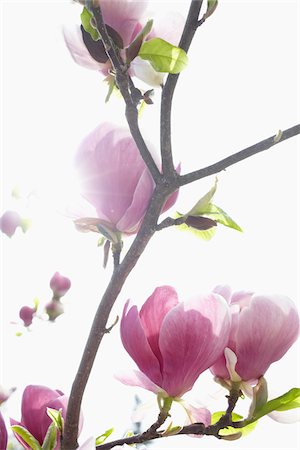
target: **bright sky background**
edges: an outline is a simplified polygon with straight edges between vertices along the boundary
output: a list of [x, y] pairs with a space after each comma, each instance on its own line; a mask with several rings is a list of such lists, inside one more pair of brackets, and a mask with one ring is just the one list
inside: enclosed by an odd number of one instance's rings
[[[124, 124], [122, 100], [114, 98], [105, 106], [106, 87], [97, 73], [76, 66], [64, 44], [61, 31], [62, 24], [78, 20], [80, 8], [68, 1], [1, 1], [2, 114], [1, 143], [1, 210], [14, 209], [32, 218], [32, 227], [25, 236], [20, 231], [11, 239], [0, 236], [3, 257], [1, 263], [1, 385], [19, 387], [3, 409], [3, 414], [19, 420], [21, 391], [28, 384], [42, 384], [68, 392], [80, 359], [94, 313], [111, 273], [111, 265], [103, 270], [101, 249], [97, 248], [97, 235], [77, 233], [71, 220], [60, 213], [74, 192], [73, 157], [82, 138], [103, 120]], [[182, 75], [175, 97], [173, 115], [173, 140], [175, 159], [182, 162], [182, 173], [202, 167], [299, 122], [299, 37], [297, 33], [298, 1], [235, 1], [223, 0], [216, 12], [198, 32], [191, 48], [189, 66]], [[235, 289], [249, 289], [263, 293], [279, 293], [287, 295], [299, 304], [299, 166], [299, 140], [294, 138], [262, 154], [240, 163], [220, 174], [215, 203], [229, 213], [244, 230], [243, 234], [219, 226], [214, 239], [208, 243], [171, 229], [157, 233], [129, 278], [113, 310], [110, 321], [120, 314], [125, 300], [130, 297], [140, 306], [158, 285], [167, 284], [175, 286], [182, 300], [198, 292], [207, 292], [217, 284], [228, 283]], [[118, 326], [104, 339], [85, 394], [83, 406], [85, 425], [81, 441], [91, 435], [97, 436], [112, 426], [116, 426], [116, 440], [129, 426], [135, 391], [146, 401], [154, 401], [153, 394], [123, 386], [111, 377], [120, 369], [135, 366], [121, 346]], [[151, 448], [252, 449], [297, 449], [300, 443], [299, 426], [278, 424], [265, 417], [254, 433], [236, 442], [217, 441], [212, 439], [170, 438], [157, 442]], [[23, 304], [31, 305], [36, 296], [44, 306], [50, 299], [49, 279], [57, 270], [72, 280], [72, 288], [65, 298], [66, 313], [54, 325], [36, 320], [31, 331], [18, 338], [14, 334], [21, 328], [9, 322], [18, 320], [18, 311]], [[295, 345], [282, 360], [273, 365], [266, 374], [270, 390], [276, 396], [299, 384], [299, 347]], [[208, 374], [203, 374], [188, 397], [201, 401], [213, 409], [225, 407], [225, 398], [221, 396], [218, 405], [212, 399], [221, 393]], [[213, 177], [182, 189], [175, 209], [185, 213], [214, 183]], [[159, 91], [154, 97], [155, 105], [147, 108], [141, 120], [141, 126], [148, 140], [158, 142]], [[175, 8], [186, 13], [189, 1], [149, 2], [159, 11]], [[11, 196], [11, 190], [18, 185], [24, 198], [34, 189], [38, 196], [16, 201]], [[156, 410], [151, 410], [144, 427], [156, 420]], [[237, 412], [245, 410], [242, 400]]]

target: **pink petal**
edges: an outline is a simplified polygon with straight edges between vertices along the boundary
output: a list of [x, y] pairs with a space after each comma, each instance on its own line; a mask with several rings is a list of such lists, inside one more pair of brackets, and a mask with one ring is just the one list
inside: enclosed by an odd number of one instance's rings
[[218, 285], [216, 286], [215, 286], [212, 292], [216, 293], [220, 295], [225, 299], [228, 304], [230, 304], [231, 300], [231, 296], [232, 292], [231, 287], [228, 285]]
[[93, 70], [99, 70], [107, 72], [107, 67], [111, 67], [111, 63], [103, 64], [96, 61], [90, 54], [87, 49], [85, 45], [82, 37], [82, 33], [79, 25], [75, 25], [74, 27], [63, 27], [63, 34], [65, 41], [67, 47], [72, 57], [76, 63], [83, 67]]
[[7, 444], [8, 436], [7, 431], [3, 417], [1, 411], [0, 413], [0, 449], [4, 449], [5, 450], [7, 448]]
[[162, 86], [165, 75], [164, 73], [156, 72], [148, 61], [143, 60], [139, 57], [136, 57], [131, 63], [130, 68], [132, 76], [134, 76], [141, 80], [145, 83], [152, 87], [158, 87]]
[[153, 28], [147, 38], [147, 40], [154, 38], [159, 38], [164, 40], [170, 43], [175, 46], [178, 46], [184, 26], [185, 22], [185, 18], [181, 14], [177, 12], [172, 11], [164, 15], [160, 15], [154, 19], [154, 24]]
[[300, 421], [300, 413], [299, 408], [295, 408], [295, 409], [284, 411], [274, 411], [268, 414], [269, 417], [277, 422], [286, 424], [298, 422]]
[[146, 375], [156, 384], [160, 387], [162, 382], [159, 362], [156, 356], [153, 352], [148, 342], [138, 313], [137, 306], [132, 306], [127, 312], [128, 305], [128, 301], [124, 308], [120, 329], [122, 342], [125, 349], [134, 360], [142, 372]]
[[229, 310], [227, 305], [223, 298], [214, 293], [207, 296], [197, 297], [185, 303], [181, 303], [170, 311], [166, 316], [162, 324], [159, 341], [159, 345], [164, 362], [163, 373], [163, 387], [170, 396], [180, 396], [192, 388], [199, 375], [213, 364], [223, 351], [227, 343], [230, 326]]
[[287, 351], [297, 338], [299, 331], [299, 317], [294, 305], [286, 296], [254, 296], [249, 306], [241, 310], [239, 321], [239, 327], [236, 338], [237, 340], [236, 351], [238, 359], [237, 367], [237, 371], [244, 380], [258, 378], [264, 374], [272, 362], [279, 360]]
[[147, 208], [153, 192], [154, 188], [154, 183], [152, 178], [147, 168], [145, 168], [138, 182], [135, 190], [133, 196], [131, 205], [128, 207], [123, 216], [117, 224], [117, 229], [128, 233], [128, 231], [135, 232], [140, 222], [144, 215]]
[[154, 383], [143, 373], [137, 370], [134, 370], [130, 372], [120, 372], [115, 375], [115, 378], [119, 381], [126, 385], [131, 386], [140, 387], [155, 393], [156, 394], [163, 391], [162, 390], [162, 389]]
[[61, 395], [56, 391], [43, 386], [34, 385], [30, 385], [25, 388], [22, 399], [22, 415], [21, 422], [42, 445], [44, 435], [42, 429], [42, 423], [45, 419], [46, 411], [45, 405]]
[[162, 323], [167, 313], [178, 304], [178, 297], [175, 289], [169, 286], [163, 286], [155, 289], [153, 293], [146, 301], [142, 307], [140, 313], [140, 318], [144, 331], [146, 337], [154, 354], [155, 354], [162, 368], [162, 356], [159, 347], [159, 336]]
[[123, 40], [125, 48], [127, 47], [131, 41], [133, 36], [134, 31], [139, 20], [147, 7], [148, 0], [130, 1], [132, 0], [101, 0], [101, 8], [104, 20], [106, 24], [110, 26], [119, 33]]

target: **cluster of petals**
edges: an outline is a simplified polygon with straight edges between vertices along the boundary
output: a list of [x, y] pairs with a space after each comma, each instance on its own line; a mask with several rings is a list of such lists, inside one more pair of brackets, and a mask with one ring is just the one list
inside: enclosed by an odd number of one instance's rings
[[179, 302], [176, 291], [171, 286], [163, 286], [155, 289], [153, 293], [146, 301], [139, 312], [136, 306], [130, 306], [126, 302], [121, 322], [121, 339], [126, 350], [140, 369], [130, 376], [117, 375], [119, 379], [126, 384], [140, 386], [155, 392], [175, 398], [179, 398], [192, 388], [199, 375], [215, 363], [222, 354], [227, 344], [230, 328], [230, 318], [228, 305], [220, 295], [213, 293], [206, 295], [199, 295], [185, 302]]
[[[148, 0], [101, 0], [101, 8], [104, 21], [108, 29], [110, 36], [119, 47], [121, 51], [122, 56], [124, 52], [123, 49], [127, 48], [144, 26], [148, 18], [145, 16], [148, 4]], [[86, 68], [100, 71], [103, 75], [108, 75], [112, 68], [111, 64], [102, 46], [99, 41], [93, 41], [85, 31], [82, 26], [64, 27], [63, 31], [66, 44], [75, 62]], [[153, 29], [146, 39], [157, 37], [163, 38], [174, 45], [178, 44], [183, 27], [184, 21], [180, 15], [174, 13], [168, 15], [162, 20], [155, 21]], [[156, 72], [148, 62], [136, 56], [129, 70], [131, 76], [135, 76], [152, 86], [158, 86], [162, 83], [163, 75]]]
[[[132, 234], [138, 231], [140, 223], [143, 218], [154, 190], [154, 182], [150, 173], [144, 162], [134, 141], [128, 130], [109, 123], [104, 123], [91, 132], [83, 141], [79, 149], [76, 160], [76, 165], [80, 179], [82, 197], [86, 202], [82, 208], [83, 214], [76, 223], [81, 230], [97, 230], [97, 225], [102, 225], [114, 232], [119, 232], [127, 234]], [[163, 212], [175, 203], [178, 194], [177, 192], [171, 195], [163, 207]]]
[[[61, 409], [63, 417], [65, 420], [68, 402], [68, 397], [58, 390], [53, 390], [47, 387], [38, 385], [30, 385], [25, 388], [23, 393], [21, 409], [22, 414], [21, 421], [19, 422], [11, 418], [11, 425], [20, 425], [28, 430], [36, 439], [42, 445], [48, 429], [51, 424], [51, 420], [47, 413], [47, 407], [57, 410]], [[25, 449], [29, 448], [28, 446], [16, 432], [15, 435], [18, 440]], [[80, 415], [79, 434], [80, 434], [83, 423], [83, 419]], [[56, 450], [60, 449], [59, 439], [55, 449]]]
[[210, 369], [217, 378], [228, 379], [235, 375], [244, 381], [254, 381], [262, 377], [272, 363], [281, 359], [298, 337], [299, 331], [299, 316], [294, 304], [288, 297], [280, 295], [256, 295], [252, 292], [241, 291], [232, 293], [228, 286], [217, 286], [213, 291], [223, 296], [230, 306], [231, 318], [231, 329], [228, 343], [227, 360], [222, 355]]

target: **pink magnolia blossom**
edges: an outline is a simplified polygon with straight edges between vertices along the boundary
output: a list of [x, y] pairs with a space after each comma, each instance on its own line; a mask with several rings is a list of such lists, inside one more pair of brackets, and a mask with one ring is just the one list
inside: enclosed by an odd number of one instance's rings
[[[101, 0], [101, 8], [104, 21], [108, 28], [108, 32], [117, 45], [122, 49], [127, 47], [131, 43], [142, 27], [140, 21], [147, 7], [148, 0]], [[108, 75], [112, 67], [103, 47], [99, 41], [93, 41], [89, 36], [89, 34], [84, 31], [82, 26], [76, 26], [75, 29], [65, 27], [63, 31], [66, 44], [75, 62], [87, 68], [101, 71], [104, 75]]]
[[61, 315], [64, 313], [64, 307], [62, 303], [59, 300], [53, 299], [45, 306], [45, 310], [49, 317], [49, 320], [53, 322]]
[[[81, 183], [81, 192], [84, 199], [90, 204], [85, 206], [89, 217], [82, 217], [74, 223], [81, 229], [91, 229], [98, 231], [97, 226], [101, 225], [116, 233], [117, 232], [128, 234], [136, 233], [143, 218], [154, 190], [154, 182], [150, 173], [146, 166], [132, 137], [127, 129], [120, 128], [108, 123], [99, 126], [86, 137], [79, 148], [76, 163]], [[162, 211], [168, 210], [177, 200], [178, 191], [169, 197], [164, 206]]]
[[69, 278], [65, 277], [58, 272], [56, 272], [53, 276], [50, 281], [50, 288], [52, 289], [54, 297], [60, 298], [60, 297], [64, 296], [71, 286], [71, 282]]
[[17, 212], [8, 210], [0, 217], [0, 230], [9, 237], [13, 236], [18, 226], [21, 226], [21, 218], [19, 214]]
[[[124, 49], [128, 47], [135, 38], [145, 24], [147, 19], [145, 16], [148, 0], [135, 1], [127, 0], [101, 0], [101, 6], [102, 14], [110, 36], [121, 49], [121, 56], [124, 56]], [[75, 62], [80, 65], [86, 68], [99, 71], [106, 76], [110, 73], [112, 66], [100, 41], [93, 41], [87, 32], [85, 32], [82, 26], [78, 25], [74, 27], [64, 27], [63, 31], [65, 42]], [[154, 18], [154, 27], [145, 40], [151, 39], [158, 36], [174, 45], [178, 45], [179, 41], [184, 25], [184, 19], [179, 13], [171, 12], [162, 18]], [[138, 57], [133, 60], [129, 69], [129, 75], [135, 76], [153, 87], [160, 86], [163, 80], [164, 74], [156, 72], [152, 67], [149, 62]]]
[[7, 446], [8, 436], [6, 427], [1, 411], [0, 414], [0, 450], [6, 450]]
[[299, 317], [294, 304], [288, 297], [276, 295], [256, 295], [251, 292], [240, 291], [232, 294], [229, 286], [219, 286], [213, 290], [222, 295], [230, 305], [232, 321], [229, 341], [227, 346], [230, 350], [226, 350], [227, 362], [224, 356], [220, 356], [219, 360], [210, 368], [214, 375], [223, 379], [229, 379], [233, 376], [239, 377], [244, 381], [255, 380], [263, 376], [272, 363], [281, 359], [298, 337], [299, 329]]
[[19, 317], [23, 320], [25, 328], [31, 325], [35, 312], [36, 314], [36, 309], [32, 308], [28, 306], [24, 306], [20, 309], [19, 313]]
[[[57, 410], [62, 409], [62, 416], [65, 420], [68, 402], [68, 397], [58, 390], [53, 390], [44, 386], [34, 385], [30, 385], [25, 388], [23, 393], [21, 411], [22, 409], [22, 415], [20, 423], [11, 418], [11, 425], [20, 425], [27, 429], [38, 441], [42, 445], [48, 429], [52, 421], [51, 420], [47, 413], [47, 407]], [[25, 449], [29, 448], [27, 444], [23, 441], [16, 432], [15, 436]], [[80, 416], [79, 435], [81, 431], [83, 423], [82, 415]], [[55, 449], [56, 450], [60, 449], [59, 439]]]
[[206, 296], [199, 295], [186, 302], [179, 303], [177, 293], [172, 287], [163, 286], [156, 289], [144, 304], [139, 313], [136, 306], [129, 307], [127, 302], [125, 306], [121, 323], [121, 336], [124, 347], [137, 364], [141, 372], [136, 371], [133, 378], [117, 377], [126, 384], [138, 385], [157, 393], [161, 391], [165, 394], [172, 397], [180, 397], [192, 388], [199, 375], [211, 366], [223, 352], [228, 340], [230, 325], [230, 320], [228, 307], [222, 297], [213, 293]]

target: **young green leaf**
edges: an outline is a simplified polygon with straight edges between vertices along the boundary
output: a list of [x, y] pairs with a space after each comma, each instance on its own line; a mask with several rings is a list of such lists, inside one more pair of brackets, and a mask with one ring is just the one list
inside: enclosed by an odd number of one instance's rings
[[218, 5], [218, 0], [208, 0], [207, 3], [207, 9], [205, 15], [204, 14], [205, 20], [210, 16], [213, 14], [216, 9]]
[[27, 445], [33, 450], [42, 450], [42, 448], [39, 443], [36, 439], [27, 429], [22, 426], [18, 425], [14, 425], [12, 426], [11, 427], [12, 431], [18, 434]]
[[257, 385], [253, 388], [253, 397], [252, 402], [250, 406], [248, 417], [248, 418], [252, 418], [256, 413], [258, 411], [267, 403], [268, 397], [268, 392], [267, 383], [263, 376], [258, 381]]
[[64, 431], [63, 430], [63, 424], [64, 420], [62, 416], [62, 409], [58, 410], [57, 410], [47, 407], [47, 413], [50, 418], [60, 432]]
[[[216, 230], [216, 228], [213, 224], [211, 228], [204, 230], [200, 230], [187, 225], [186, 223], [182, 223], [184, 224], [176, 225], [176, 228], [182, 231], [185, 231], [190, 232], [197, 236], [199, 238], [207, 241], [211, 239], [215, 234]], [[176, 213], [175, 218], [184, 217], [186, 217], [178, 213]]]
[[126, 62], [129, 63], [137, 56], [139, 52], [144, 39], [150, 32], [152, 28], [153, 24], [153, 20], [151, 19], [152, 20], [148, 20], [146, 24], [131, 43], [130, 44], [128, 48], [126, 48]]
[[56, 447], [57, 441], [57, 428], [55, 423], [53, 421], [48, 428], [46, 435], [43, 442], [42, 449], [45, 450], [52, 450]]
[[256, 411], [251, 420], [251, 421], [256, 420], [268, 414], [273, 411], [284, 411], [300, 407], [300, 388], [293, 388], [281, 396], [278, 397], [269, 401], [262, 406], [262, 408]]
[[91, 23], [92, 18], [93, 20], [93, 15], [84, 7], [82, 12], [80, 16], [82, 24], [83, 27], [86, 32], [90, 34], [91, 38], [95, 41], [97, 41], [101, 38], [100, 37], [98, 30], [93, 27]]
[[114, 429], [115, 428], [111, 428], [107, 430], [102, 434], [96, 438], [96, 446], [101, 445], [102, 445], [109, 436], [113, 433]]
[[207, 205], [206, 209], [202, 214], [206, 217], [208, 217], [223, 225], [236, 230], [242, 232], [241, 228], [225, 211], [219, 207], [211, 203]]
[[210, 190], [201, 198], [187, 214], [187, 215], [192, 216], [199, 216], [203, 215], [203, 212], [205, 212], [213, 197], [216, 191], [217, 187], [217, 183], [218, 181], [216, 177], [214, 184]]
[[143, 60], [148, 60], [154, 69], [158, 72], [162, 72], [176, 74], [180, 72], [187, 66], [188, 62], [188, 58], [186, 53], [181, 49], [173, 45], [162, 39], [158, 38], [154, 38], [150, 40], [143, 43], [138, 54]]
[[[239, 429], [232, 427], [227, 427], [219, 431], [220, 436], [233, 436], [241, 432], [241, 436], [238, 436], [234, 438], [236, 439], [242, 436], [246, 436], [248, 434], [253, 431], [257, 424], [257, 421], [249, 423], [244, 427]], [[216, 423], [225, 413], [224, 411], [219, 411], [221, 412], [215, 412], [212, 416], [212, 424]], [[243, 419], [243, 418], [240, 414], [232, 413], [232, 422], [244, 420]]]

